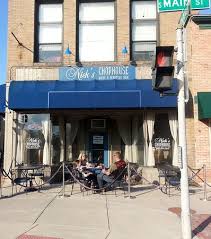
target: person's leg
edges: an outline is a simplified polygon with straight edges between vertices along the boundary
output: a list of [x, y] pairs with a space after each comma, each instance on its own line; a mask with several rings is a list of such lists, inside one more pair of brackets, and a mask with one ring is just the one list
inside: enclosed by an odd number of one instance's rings
[[97, 179], [98, 185], [100, 189], [103, 188], [103, 178], [104, 174], [102, 173], [98, 174], [97, 175]]
[[104, 184], [105, 189], [106, 189], [110, 190], [112, 187], [111, 182], [112, 184], [114, 180], [113, 177], [107, 175], [103, 175], [103, 178], [102, 178], [104, 182], [106, 182], [105, 186]]
[[103, 182], [106, 182], [108, 186], [109, 185], [115, 180], [110, 176], [106, 175], [102, 173], [101, 173], [97, 175], [97, 181], [100, 189], [103, 188]]

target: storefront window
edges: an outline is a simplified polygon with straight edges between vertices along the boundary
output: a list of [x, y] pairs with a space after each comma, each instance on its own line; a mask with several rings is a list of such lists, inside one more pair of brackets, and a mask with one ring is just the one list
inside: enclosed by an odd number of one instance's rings
[[52, 156], [52, 164], [58, 164], [60, 161], [61, 143], [60, 138], [60, 134], [59, 125], [57, 125], [53, 124], [52, 127], [52, 138], [51, 142]]
[[50, 125], [49, 114], [19, 114], [17, 124], [17, 141], [16, 160], [16, 164], [19, 165], [23, 164], [30, 165], [34, 165], [43, 164], [47, 165], [50, 164], [50, 156], [49, 143]]
[[[152, 112], [147, 112], [146, 114], [130, 117], [126, 117], [113, 120], [107, 118], [108, 128], [90, 128], [90, 124], [86, 124], [86, 120], [68, 119], [62, 116], [53, 117], [48, 114], [20, 114], [17, 121], [16, 136], [17, 147], [16, 154], [16, 165], [20, 165], [25, 164], [29, 165], [42, 164], [47, 165], [58, 164], [64, 160], [69, 161], [75, 160], [82, 151], [87, 153], [91, 161], [96, 161], [97, 154], [103, 154], [104, 163], [108, 166], [112, 161], [112, 154], [116, 151], [120, 151], [124, 159], [131, 162], [146, 166], [153, 166], [167, 163], [175, 165], [176, 161], [172, 162], [174, 144], [177, 148], [176, 125], [173, 124], [174, 120], [173, 114], [169, 115], [165, 113], [156, 114]], [[177, 159], [176, 154], [174, 159]], [[172, 137], [173, 133], [174, 139]]]
[[172, 164], [172, 138], [170, 129], [169, 124], [168, 114], [156, 114], [155, 117], [154, 133], [152, 142], [153, 144], [154, 153], [155, 161], [155, 165], [158, 165], [167, 163]]
[[125, 160], [129, 161], [133, 163], [136, 163], [140, 165], [144, 165], [144, 150], [143, 129], [143, 121], [142, 116], [134, 116], [134, 117], [122, 120], [122, 119], [117, 120], [117, 126], [119, 135], [121, 139], [121, 152]]

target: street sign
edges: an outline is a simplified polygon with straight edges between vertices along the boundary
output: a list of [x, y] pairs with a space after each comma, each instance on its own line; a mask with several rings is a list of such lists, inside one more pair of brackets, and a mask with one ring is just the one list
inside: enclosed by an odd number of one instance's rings
[[187, 24], [189, 20], [190, 16], [189, 12], [183, 11], [181, 15], [179, 20], [179, 24], [184, 27], [186, 27]]
[[208, 0], [192, 0], [191, 3], [191, 9], [203, 9], [210, 8], [210, 1]]
[[190, 6], [187, 5], [187, 7], [186, 5], [184, 10], [183, 10], [178, 23], [179, 23], [180, 26], [186, 27], [187, 24], [189, 20], [190, 16]]
[[[158, 6], [159, 12], [176, 11], [184, 10], [186, 5], [187, 5], [188, 0], [157, 0], [158, 2]], [[191, 0], [191, 9], [203, 9], [210, 8], [210, 0]]]

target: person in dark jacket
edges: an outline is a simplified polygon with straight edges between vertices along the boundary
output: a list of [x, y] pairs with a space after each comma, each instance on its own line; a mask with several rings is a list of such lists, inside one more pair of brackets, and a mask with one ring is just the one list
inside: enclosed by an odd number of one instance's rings
[[114, 162], [110, 165], [109, 169], [103, 169], [101, 173], [97, 175], [97, 181], [100, 189], [102, 189], [105, 183], [108, 185], [112, 183], [118, 175], [114, 175], [117, 173], [119, 173], [125, 168], [126, 164], [124, 160], [122, 159], [121, 154], [120, 152], [115, 152], [113, 155]]

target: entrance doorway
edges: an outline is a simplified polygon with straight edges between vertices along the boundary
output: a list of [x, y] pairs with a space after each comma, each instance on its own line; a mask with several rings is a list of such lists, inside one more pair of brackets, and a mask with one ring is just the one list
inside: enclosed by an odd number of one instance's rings
[[102, 163], [107, 167], [109, 166], [108, 153], [108, 134], [106, 133], [93, 133], [93, 132], [89, 134], [89, 157], [92, 163]]

